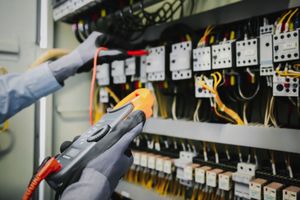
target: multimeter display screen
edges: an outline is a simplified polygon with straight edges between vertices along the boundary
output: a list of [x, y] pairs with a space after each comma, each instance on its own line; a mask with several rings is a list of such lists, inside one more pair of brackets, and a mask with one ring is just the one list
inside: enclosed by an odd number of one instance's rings
[[81, 152], [77, 149], [75, 148], [70, 148], [66, 153], [67, 156], [72, 157], [76, 157], [74, 156], [78, 155], [79, 152]]

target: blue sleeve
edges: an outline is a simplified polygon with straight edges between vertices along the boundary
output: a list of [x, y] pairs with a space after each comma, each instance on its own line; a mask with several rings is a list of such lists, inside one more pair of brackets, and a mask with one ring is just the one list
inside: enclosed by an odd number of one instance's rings
[[108, 179], [102, 174], [95, 170], [91, 168], [86, 168], [82, 173], [80, 180], [66, 188], [62, 195], [62, 196], [61, 200], [80, 200], [84, 199], [93, 200], [109, 200], [113, 192], [110, 186]]
[[42, 97], [52, 93], [56, 91], [62, 87], [57, 81], [48, 67], [48, 63], [45, 63], [33, 69], [29, 70], [24, 73], [13, 73], [0, 76], [0, 123], [4, 122], [4, 121], [18, 112], [24, 108], [34, 103]]

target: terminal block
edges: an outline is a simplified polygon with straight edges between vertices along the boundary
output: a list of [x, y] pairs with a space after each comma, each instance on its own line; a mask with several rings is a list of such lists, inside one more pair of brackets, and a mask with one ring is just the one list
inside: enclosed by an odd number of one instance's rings
[[147, 80], [150, 81], [161, 81], [165, 80], [165, 67], [166, 53], [165, 46], [160, 46], [158, 47], [157, 47], [149, 49], [149, 54], [146, 58], [146, 66]]
[[207, 171], [206, 178], [206, 182], [207, 186], [213, 187], [217, 187], [218, 185], [218, 180], [219, 174], [220, 174], [224, 171], [221, 169], [216, 168], [216, 169], [211, 170]]
[[136, 58], [134, 57], [132, 57], [125, 60], [125, 75], [128, 76], [132, 76], [136, 74]]
[[264, 187], [264, 199], [271, 200], [277, 200], [282, 199], [282, 190], [284, 185], [280, 183], [274, 182], [273, 182], [269, 184], [265, 186]]
[[195, 170], [198, 166], [199, 167], [201, 166], [198, 164], [193, 163], [189, 165], [186, 165], [184, 168], [184, 179], [189, 181], [193, 181], [194, 179], [195, 174]]
[[300, 187], [294, 186], [290, 186], [288, 187], [283, 190], [283, 198], [281, 199], [286, 200], [299, 200], [300, 198]]
[[172, 51], [170, 55], [170, 70], [172, 73], [172, 80], [177, 80], [190, 79], [192, 76], [191, 65], [191, 61], [192, 45], [191, 41], [186, 41], [188, 42], [183, 42], [175, 44], [172, 45]]
[[273, 25], [268, 25], [260, 27], [260, 41], [259, 45], [260, 49], [259, 53], [260, 63], [260, 76], [270, 76], [274, 74], [273, 57], [273, 46], [272, 33], [274, 32], [274, 28]]
[[193, 71], [206, 71], [211, 70], [211, 47], [200, 47], [198, 48], [193, 50]]
[[250, 198], [253, 199], [259, 200], [263, 199], [263, 187], [267, 184], [267, 180], [259, 178], [257, 178], [253, 180], [250, 183]]
[[237, 41], [236, 44], [236, 66], [239, 67], [253, 66], [258, 65], [258, 39], [256, 38], [254, 39], [248, 39], [241, 41]]
[[111, 68], [111, 72], [113, 79], [113, 83], [116, 84], [122, 84], [126, 83], [125, 66], [125, 62], [123, 61], [114, 61], [113, 63], [112, 61]]
[[287, 32], [282, 33], [275, 35], [273, 35], [273, 58], [274, 62], [280, 62], [296, 60], [300, 59], [299, 54], [299, 30], [295, 30], [297, 31]]
[[96, 75], [97, 81], [99, 86], [106, 86], [110, 84], [110, 72], [109, 74], [110, 69], [109, 68], [109, 64], [101, 64], [103, 65], [99, 65], [97, 66]]
[[234, 63], [233, 62], [233, 51], [234, 45], [233, 47], [234, 41], [227, 41], [220, 44], [214, 45], [212, 47], [212, 69], [222, 69], [229, 68], [233, 67]]
[[273, 96], [277, 96], [294, 97], [298, 97], [299, 95], [299, 79], [291, 77], [283, 77], [276, 74], [274, 74], [273, 77]]
[[202, 166], [204, 167], [196, 168], [195, 171], [195, 181], [196, 183], [205, 184], [206, 180], [206, 175], [208, 171], [212, 169], [210, 166]]
[[102, 103], [109, 103], [109, 95], [107, 91], [106, 92], [105, 88], [100, 88], [99, 95], [99, 101]]
[[222, 173], [218, 175], [219, 177], [218, 176], [219, 181], [218, 185], [219, 189], [226, 191], [230, 191], [232, 188], [232, 172], [224, 172], [226, 173]]

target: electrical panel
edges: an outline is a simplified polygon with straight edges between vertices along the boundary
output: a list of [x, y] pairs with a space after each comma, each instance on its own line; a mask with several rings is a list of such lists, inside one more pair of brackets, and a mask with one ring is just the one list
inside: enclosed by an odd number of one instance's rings
[[300, 58], [299, 55], [299, 30], [297, 29], [296, 31], [286, 32], [274, 35], [273, 36], [273, 51], [274, 53], [273, 58], [274, 62], [279, 62], [297, 60]]
[[125, 75], [130, 76], [132, 76], [136, 74], [136, 58], [134, 57], [132, 57], [125, 60]]
[[200, 47], [198, 48], [193, 50], [193, 71], [197, 72], [198, 71], [204, 71], [211, 70], [211, 47]]
[[241, 67], [252, 66], [258, 65], [258, 39], [254, 38], [256, 39], [248, 39], [241, 41], [237, 41], [236, 44], [236, 63], [237, 67]]
[[161, 81], [165, 80], [165, 67], [166, 51], [165, 46], [160, 46], [158, 47], [157, 47], [149, 49], [149, 54], [146, 59], [146, 66], [147, 80], [150, 81]]
[[[276, 13], [224, 24], [212, 24], [205, 28], [190, 27], [192, 31], [178, 28], [170, 24], [166, 27], [161, 23], [163, 31], [148, 38], [142, 32], [139, 39], [133, 42], [133, 46], [119, 49], [127, 59], [118, 61], [108, 60], [109, 64], [103, 64], [97, 67], [97, 80], [100, 87], [98, 103], [105, 103], [106, 107], [113, 106], [114, 102], [107, 92], [107, 86], [120, 98], [139, 88], [145, 87], [152, 91], [156, 100], [152, 118], [148, 120], [143, 133], [132, 143], [134, 162], [123, 180], [136, 184], [171, 198], [175, 196], [184, 199], [196, 199], [200, 193], [210, 194], [216, 199], [299, 199], [300, 183], [299, 156], [294, 142], [299, 124], [299, 79], [300, 75], [299, 50], [299, 10], [293, 10]], [[82, 25], [74, 33], [79, 33], [83, 40], [88, 35], [84, 29], [88, 24], [88, 18], [79, 18], [75, 25]], [[143, 13], [140, 7], [133, 6], [139, 1], [134, 1], [132, 8], [135, 12]], [[130, 12], [124, 12], [126, 19], [131, 22]], [[130, 34], [125, 28], [131, 28], [129, 23], [121, 29]], [[111, 17], [100, 17], [104, 22]], [[201, 83], [205, 83], [210, 89], [204, 88]], [[127, 52], [129, 48], [137, 54]], [[149, 28], [147, 32], [152, 33], [153, 29]], [[135, 57], [126, 57], [130, 54]], [[124, 84], [131, 79], [130, 83]]]
[[212, 47], [212, 69], [223, 69], [230, 68], [234, 66], [233, 59], [233, 46], [234, 42], [232, 41], [227, 41], [220, 44], [214, 45]]
[[98, 65], [97, 67], [96, 76], [98, 83], [99, 86], [106, 86], [110, 84], [110, 71], [109, 64], [105, 63], [106, 64]]
[[125, 66], [125, 62], [123, 61], [113, 61], [111, 65], [111, 72], [113, 79], [113, 83], [116, 84], [121, 84], [126, 83]]
[[172, 51], [170, 55], [170, 70], [172, 73], [172, 80], [190, 79], [192, 75], [191, 66], [191, 61], [192, 45], [191, 41], [187, 41], [189, 42], [183, 42], [175, 44], [172, 45]]
[[259, 44], [260, 49], [259, 54], [260, 52], [260, 76], [272, 76], [274, 72], [273, 59], [273, 45], [272, 34], [274, 31], [274, 26], [272, 25], [267, 25], [260, 27], [260, 46]]
[[300, 96], [299, 95], [299, 79], [290, 77], [283, 77], [279, 76], [276, 74], [274, 74], [273, 79], [273, 95], [276, 96], [296, 97]]
[[[200, 84], [201, 77], [196, 77], [195, 80], [195, 97], [198, 98], [212, 98], [213, 96], [210, 91], [202, 87]], [[213, 81], [212, 79], [208, 79], [206, 81], [205, 79], [205, 83], [210, 87], [213, 87]]]

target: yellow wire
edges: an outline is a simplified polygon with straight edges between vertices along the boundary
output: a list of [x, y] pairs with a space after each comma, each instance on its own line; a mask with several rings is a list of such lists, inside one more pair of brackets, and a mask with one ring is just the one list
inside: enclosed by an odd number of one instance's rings
[[281, 76], [285, 77], [287, 76], [296, 77], [300, 77], [300, 72], [295, 71], [291, 70], [288, 70], [280, 71], [279, 67], [277, 68], [275, 69], [277, 70], [275, 70], [278, 75]]
[[287, 13], [282, 16], [278, 23], [278, 25], [281, 24], [282, 24], [282, 23], [287, 16], [291, 13], [291, 11], [290, 9]]
[[297, 7], [294, 11], [295, 12], [292, 12], [288, 19], [286, 23], [289, 24], [291, 19], [292, 19], [293, 16], [297, 13], [298, 9]]
[[71, 50], [65, 49], [51, 49], [41, 55], [30, 67], [31, 68], [33, 68], [47, 61], [52, 59], [56, 59], [65, 55], [71, 52], [69, 51]]
[[106, 92], [108, 92], [110, 96], [114, 99], [115, 103], [119, 103], [120, 101], [120, 100], [117, 96], [109, 87], [105, 87]]
[[[218, 94], [217, 88], [220, 83], [222, 80], [222, 75], [220, 72], [216, 72], [211, 75], [212, 76], [214, 80], [214, 84], [213, 88], [212, 88], [207, 85], [200, 79], [200, 85], [206, 89], [207, 89], [213, 94], [217, 104], [222, 112], [224, 112], [234, 120], [238, 124], [242, 125], [245, 123], [241, 119], [237, 113], [230, 109], [226, 107], [226, 106], [221, 100]], [[228, 117], [224, 116], [221, 116], [221, 117], [230, 121], [233, 121], [226, 118]], [[218, 112], [215, 113], [219, 114]]]

